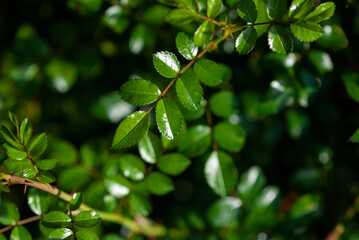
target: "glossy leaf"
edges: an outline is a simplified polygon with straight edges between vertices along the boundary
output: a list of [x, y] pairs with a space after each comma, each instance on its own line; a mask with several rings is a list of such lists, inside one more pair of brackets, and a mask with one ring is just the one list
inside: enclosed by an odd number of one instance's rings
[[213, 18], [217, 17], [220, 13], [223, 5], [222, 0], [207, 0], [207, 16], [211, 18]]
[[209, 100], [209, 104], [210, 108], [213, 113], [214, 114], [220, 117], [227, 118], [233, 114], [237, 113], [237, 100], [233, 93], [228, 91], [220, 91], [211, 96]]
[[308, 21], [318, 23], [328, 19], [334, 14], [335, 8], [335, 4], [332, 2], [325, 2], [320, 5], [312, 12], [307, 15], [304, 19], [306, 21]]
[[129, 203], [131, 208], [134, 212], [143, 216], [148, 216], [152, 210], [151, 201], [150, 203], [149, 199], [144, 196], [141, 196], [137, 194], [133, 193], [131, 193], [131, 194], [129, 197]]
[[30, 138], [32, 134], [32, 127], [30, 121], [26, 117], [22, 122], [20, 128], [20, 139], [23, 144], [26, 145]]
[[201, 59], [196, 62], [194, 66], [194, 70], [196, 74], [197, 79], [209, 86], [215, 86], [219, 85], [222, 81], [222, 76], [220, 68], [216, 62], [206, 59]]
[[357, 102], [359, 102], [359, 74], [357, 74], [351, 73], [353, 74], [348, 74], [342, 75], [342, 78], [344, 82], [346, 90], [350, 97]]
[[156, 70], [163, 76], [168, 78], [172, 78], [176, 76], [179, 72], [180, 70], [180, 64], [176, 56], [172, 53], [165, 51], [161, 51], [163, 52], [158, 52], [154, 54], [153, 55], [153, 63]]
[[181, 32], [177, 34], [176, 41], [176, 46], [179, 52], [185, 59], [190, 60], [194, 59], [197, 55], [198, 51], [198, 47], [195, 46], [193, 42], [185, 33]]
[[75, 225], [82, 228], [87, 228], [92, 227], [100, 223], [101, 219], [100, 215], [95, 211], [94, 210], [90, 210], [88, 211], [83, 211], [76, 215], [73, 220]]
[[197, 16], [193, 13], [184, 9], [175, 9], [171, 11], [165, 16], [165, 20], [171, 24], [174, 25], [184, 25], [189, 23], [193, 21], [196, 17]]
[[223, 197], [229, 194], [233, 189], [236, 183], [238, 178], [238, 174], [237, 169], [230, 155], [220, 151], [214, 151], [209, 156], [206, 161], [204, 172], [207, 183], [214, 192], [218, 195]]
[[59, 161], [58, 159], [45, 159], [41, 160], [35, 162], [37, 163], [35, 163], [38, 168], [46, 171], [49, 170], [54, 169]]
[[22, 145], [18, 142], [16, 138], [9, 129], [4, 126], [1, 126], [0, 129], [0, 131], [4, 139], [10, 144], [17, 148], [21, 149], [22, 147]]
[[281, 20], [283, 16], [287, 11], [287, 1], [285, 0], [268, 0], [267, 3], [267, 12], [270, 20]]
[[6, 150], [7, 150], [7, 154], [9, 158], [16, 160], [22, 160], [26, 158], [27, 157], [27, 153], [25, 151], [21, 150], [19, 150], [5, 143], [4, 145], [3, 145]]
[[16, 206], [16, 205], [11, 202], [7, 201], [9, 200], [2, 199], [0, 202], [0, 223], [3, 225], [10, 225], [14, 224], [20, 220], [19, 212]]
[[44, 216], [43, 221], [44, 226], [51, 228], [61, 228], [70, 227], [71, 225], [71, 219], [68, 215], [63, 212], [57, 211], [52, 211]]
[[253, 166], [244, 173], [241, 175], [238, 186], [237, 185], [237, 190], [242, 200], [246, 202], [252, 202], [261, 191], [264, 186], [265, 186], [266, 182], [266, 178], [261, 169], [257, 166]]
[[98, 236], [94, 233], [90, 231], [86, 231], [82, 230], [77, 232], [76, 233], [76, 239], [81, 240], [99, 240]]
[[306, 15], [311, 9], [313, 5], [314, 1], [312, 0], [293, 0], [289, 8], [289, 12], [288, 14], [291, 20], [292, 19], [298, 19]]
[[11, 172], [15, 172], [18, 174], [22, 173], [26, 171], [30, 170], [34, 168], [33, 165], [30, 160], [26, 159], [21, 161], [12, 159], [8, 158], [10, 159], [5, 160], [4, 164]]
[[133, 145], [140, 141], [143, 136], [145, 136], [149, 128], [150, 122], [150, 117], [146, 112], [142, 111], [138, 111], [133, 113], [121, 122], [116, 131], [112, 145], [112, 148], [125, 148]]
[[157, 100], [158, 97], [160, 96], [161, 92], [157, 86], [153, 83], [149, 81], [141, 79], [133, 79], [128, 81], [122, 85], [119, 92], [122, 99], [127, 102], [133, 105], [140, 106], [149, 104]]
[[191, 163], [191, 162], [188, 158], [181, 154], [177, 153], [169, 153], [164, 155], [158, 160], [157, 167], [163, 172], [167, 174], [176, 176], [184, 172]]
[[114, 176], [110, 176], [104, 179], [104, 185], [107, 191], [113, 196], [117, 198], [121, 198], [126, 196], [130, 193], [131, 183], [125, 178], [120, 175], [116, 175]]
[[236, 40], [235, 45], [237, 51], [240, 55], [244, 55], [249, 53], [255, 46], [257, 39], [257, 33], [254, 27], [251, 27], [247, 28], [243, 31], [241, 33]]
[[237, 11], [239, 16], [244, 20], [250, 23], [255, 23], [255, 22], [257, 18], [257, 10], [253, 0], [240, 0], [238, 5], [237, 6]]
[[194, 45], [197, 46], [201, 46], [207, 43], [212, 39], [214, 32], [214, 24], [208, 21], [204, 21], [197, 29], [194, 34]]
[[13, 228], [10, 235], [10, 240], [32, 240], [32, 237], [28, 230], [23, 226], [17, 226]]
[[174, 190], [174, 186], [172, 180], [167, 176], [161, 173], [157, 172], [151, 172], [146, 178], [146, 182], [148, 190], [153, 194], [158, 195], [164, 195]]
[[289, 54], [293, 49], [293, 41], [291, 36], [287, 28], [277, 25], [272, 25], [268, 33], [268, 44], [271, 50], [278, 53], [283, 54]]
[[209, 126], [203, 125], [195, 125], [197, 126], [192, 126], [187, 132], [184, 139], [181, 142], [178, 148], [178, 151], [188, 156], [189, 157], [197, 157], [202, 155], [203, 154], [210, 148], [211, 144], [211, 129]]
[[35, 188], [31, 188], [28, 195], [27, 202], [31, 210], [37, 215], [41, 215], [46, 213], [48, 209], [50, 201], [48, 193], [44, 192], [40, 192], [36, 189]]
[[48, 239], [49, 240], [69, 240], [73, 239], [73, 234], [72, 230], [68, 229], [69, 228], [58, 228], [49, 234]]
[[156, 163], [158, 158], [161, 153], [161, 144], [160, 140], [157, 135], [151, 132], [150, 132], [139, 142], [138, 147], [141, 158], [148, 163], [152, 164]]
[[120, 164], [120, 168], [124, 176], [134, 181], [139, 181], [143, 179], [145, 174], [146, 168], [146, 167], [143, 161], [135, 155], [131, 154], [126, 154], [122, 156], [121, 157]]
[[323, 35], [324, 32], [322, 27], [319, 25], [315, 23], [309, 22], [300, 22], [298, 23], [294, 23], [290, 25], [291, 32], [292, 32], [294, 36], [298, 38], [299, 40], [307, 42], [311, 42], [316, 40]]
[[[266, 4], [267, 6], [267, 1], [265, 0], [254, 0], [257, 10], [257, 18], [255, 22], [256, 23], [258, 23], [269, 22], [270, 20], [268, 16], [267, 9]], [[257, 36], [258, 38], [267, 32], [270, 26], [269, 24], [265, 24], [263, 25], [256, 25], [255, 28], [257, 32]]]
[[214, 127], [214, 138], [219, 147], [230, 152], [236, 152], [240, 151], [243, 147], [245, 142], [246, 137], [246, 133], [242, 126], [240, 125], [235, 125], [228, 122], [221, 122]]
[[212, 204], [209, 208], [207, 212], [206, 216], [210, 223], [213, 227], [228, 227], [233, 228], [237, 226], [238, 226], [239, 221], [239, 217], [241, 213], [241, 210], [242, 202], [239, 198], [235, 197], [225, 197], [220, 199], [219, 199]]
[[40, 156], [45, 150], [47, 146], [47, 138], [45, 133], [42, 133], [42, 134], [35, 138], [31, 144], [29, 148], [29, 153], [32, 158]]
[[199, 7], [198, 0], [174, 0], [176, 1], [180, 4], [181, 3], [187, 8], [192, 10], [196, 12], [199, 12]]
[[171, 100], [167, 98], [164, 98], [159, 101], [158, 102], [156, 108], [156, 119], [159, 131], [160, 131], [163, 136], [171, 140], [175, 139], [180, 133], [182, 129], [183, 125], [183, 118], [180, 111], [175, 103]]
[[82, 193], [80, 192], [75, 192], [71, 197], [70, 206], [70, 210], [72, 210], [73, 211], [78, 209], [81, 205], [83, 201], [83, 197], [84, 198]]
[[198, 110], [200, 106], [202, 100], [203, 90], [199, 82], [196, 80], [194, 71], [190, 68], [182, 74], [180, 78], [177, 79], [176, 84], [176, 89], [177, 95], [180, 101], [187, 109], [192, 110]]

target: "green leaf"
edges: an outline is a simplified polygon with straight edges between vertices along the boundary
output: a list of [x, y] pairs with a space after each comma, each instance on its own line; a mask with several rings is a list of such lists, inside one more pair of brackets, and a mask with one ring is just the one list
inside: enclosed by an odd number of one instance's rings
[[18, 142], [16, 138], [10, 130], [4, 126], [1, 126], [0, 129], [0, 131], [4, 139], [10, 144], [17, 148], [21, 149], [23, 146]]
[[68, 215], [63, 212], [57, 211], [52, 211], [44, 216], [43, 221], [43, 225], [50, 228], [61, 228], [70, 227], [71, 225], [71, 219]]
[[31, 234], [29, 232], [25, 227], [21, 226], [16, 226], [16, 227], [12, 229], [10, 236], [10, 240], [32, 240]]
[[114, 176], [110, 176], [104, 179], [104, 185], [107, 191], [113, 196], [117, 198], [121, 198], [126, 196], [130, 193], [131, 183], [125, 178], [120, 175], [116, 175]]
[[221, 91], [214, 94], [210, 97], [209, 104], [211, 110], [215, 115], [223, 118], [227, 118], [231, 116], [233, 114], [237, 113], [237, 100], [233, 93], [228, 91]]
[[138, 54], [142, 52], [142, 51], [146, 49], [150, 49], [154, 46], [156, 41], [154, 31], [150, 28], [148, 24], [137, 24], [132, 30], [129, 42], [129, 47], [130, 51], [134, 54]]
[[126, 17], [124, 11], [122, 7], [118, 5], [114, 5], [114, 6], [109, 7], [105, 12], [102, 19], [102, 22], [111, 29], [118, 34], [120, 34], [124, 32], [128, 27], [130, 23], [129, 19]]
[[204, 172], [207, 183], [214, 192], [220, 196], [225, 196], [229, 194], [233, 189], [238, 179], [238, 174], [237, 169], [230, 155], [220, 151], [214, 151], [209, 156], [206, 161]]
[[7, 240], [7, 238], [2, 234], [0, 234], [0, 240]]
[[44, 160], [39, 160], [35, 162], [36, 166], [40, 169], [47, 171], [55, 168], [57, 164], [60, 161], [57, 159], [42, 159]]
[[353, 74], [348, 74], [342, 75], [342, 78], [344, 82], [346, 90], [350, 97], [357, 102], [359, 102], [359, 74], [351, 73]]
[[156, 107], [156, 119], [159, 131], [160, 131], [162, 135], [168, 139], [172, 140], [176, 138], [180, 133], [182, 129], [183, 125], [183, 118], [181, 113], [176, 104], [171, 100], [167, 98], [162, 98], [158, 103]]
[[237, 6], [237, 11], [239, 16], [244, 20], [251, 23], [255, 23], [255, 22], [257, 18], [257, 10], [253, 0], [240, 0], [238, 5]]
[[81, 240], [99, 240], [98, 236], [94, 233], [90, 231], [86, 231], [82, 230], [77, 232], [76, 233], [76, 239]]
[[48, 239], [49, 240], [72, 240], [73, 238], [73, 234], [72, 230], [71, 230], [67, 228], [58, 228], [49, 234]]
[[148, 216], [152, 210], [152, 208], [151, 203], [147, 197], [138, 195], [139, 194], [131, 193], [129, 197], [129, 203], [131, 208], [134, 212], [143, 216]]
[[67, 191], [71, 191], [75, 188], [77, 189], [82, 187], [86, 185], [89, 181], [91, 178], [88, 171], [85, 167], [80, 165], [76, 166], [77, 165], [72, 165], [72, 166], [66, 169], [62, 170], [58, 176], [58, 183], [61, 188]]
[[352, 142], [359, 143], [359, 129], [357, 129], [355, 133], [350, 137], [349, 141]]
[[195, 46], [193, 42], [185, 33], [181, 32], [177, 34], [176, 41], [176, 46], [179, 52], [185, 59], [190, 60], [194, 59], [197, 55], [198, 51], [198, 47]]
[[14, 224], [20, 220], [19, 210], [17, 209], [16, 205], [11, 202], [7, 201], [9, 200], [2, 199], [0, 202], [0, 223], [3, 225], [10, 225]]
[[313, 216], [317, 215], [321, 211], [320, 206], [320, 200], [318, 195], [315, 195], [307, 194], [305, 195], [304, 195], [299, 198], [291, 209], [289, 215], [291, 219], [298, 219], [296, 220], [302, 219], [311, 215]]
[[157, 167], [163, 172], [167, 174], [176, 176], [184, 172], [191, 163], [191, 162], [188, 158], [183, 155], [179, 153], [169, 153], [164, 155], [158, 160]]
[[255, 46], [257, 39], [257, 33], [254, 27], [251, 27], [247, 28], [243, 31], [241, 33], [236, 40], [235, 45], [237, 51], [240, 55], [244, 55], [249, 53]]
[[287, 11], [287, 1], [285, 0], [268, 0], [267, 3], [267, 11], [269, 19], [274, 20], [281, 20], [283, 16]]
[[192, 10], [196, 12], [199, 12], [199, 7], [198, 0], [175, 0], [179, 3], [182, 3], [185, 7]]
[[257, 166], [253, 166], [241, 175], [238, 186], [237, 185], [237, 190], [242, 200], [246, 202], [250, 203], [255, 200], [255, 199], [262, 190], [266, 183], [266, 178], [264, 174], [261, 169]]
[[311, 9], [313, 5], [313, 0], [293, 0], [290, 6], [289, 10], [289, 14], [288, 14], [290, 19], [297, 19], [301, 18], [307, 14]]
[[112, 145], [112, 148], [125, 148], [133, 145], [140, 141], [143, 136], [145, 136], [149, 128], [150, 122], [150, 118], [147, 112], [141, 111], [137, 111], [130, 115], [120, 123], [116, 131]]
[[20, 128], [20, 139], [23, 144], [26, 145], [30, 138], [32, 134], [32, 127], [30, 121], [26, 117], [22, 122]]
[[143, 139], [139, 142], [138, 147], [141, 158], [146, 162], [152, 164], [156, 163], [158, 158], [161, 153], [161, 143], [159, 137], [150, 131]]
[[11, 122], [15, 126], [18, 131], [19, 128], [19, 122], [17, 118], [12, 112], [8, 111], [8, 115]]
[[73, 211], [78, 209], [81, 205], [83, 201], [83, 197], [84, 198], [82, 193], [80, 192], [75, 192], [71, 197], [70, 206], [70, 210]]
[[287, 28], [277, 25], [272, 25], [268, 33], [268, 44], [271, 50], [278, 53], [283, 54], [289, 54], [293, 49], [293, 42], [292, 37], [289, 32]]
[[207, 0], [207, 16], [211, 18], [213, 18], [217, 17], [220, 13], [223, 5], [222, 0]]
[[212, 204], [209, 208], [207, 212], [206, 217], [212, 226], [217, 228], [224, 227], [229, 228], [227, 227], [233, 228], [237, 227], [239, 222], [239, 217], [241, 213], [242, 202], [239, 198], [235, 197], [225, 197], [220, 199], [219, 199]]
[[209, 126], [203, 125], [195, 125], [197, 126], [192, 126], [187, 132], [184, 139], [181, 142], [178, 148], [178, 151], [188, 156], [189, 157], [197, 157], [202, 155], [203, 154], [210, 148], [211, 144], [211, 129]]
[[316, 40], [323, 35], [324, 32], [322, 27], [318, 24], [309, 22], [301, 22], [297, 23], [294, 23], [290, 25], [291, 32], [292, 32], [294, 36], [298, 38], [299, 40], [307, 42], [311, 42]]
[[309, 59], [315, 67], [319, 73], [319, 74], [324, 75], [325, 73], [332, 72], [333, 70], [333, 65], [334, 65], [331, 58], [329, 54], [323, 51], [319, 50], [311, 50], [308, 55]]
[[196, 17], [195, 13], [193, 13], [184, 9], [173, 9], [175, 10], [171, 10], [165, 17], [165, 20], [169, 23], [173, 25], [177, 25], [178, 26], [187, 24], [193, 21]]
[[180, 71], [180, 64], [176, 56], [172, 53], [166, 51], [162, 51], [154, 54], [153, 55], [153, 63], [155, 68], [158, 72], [160, 74], [165, 77], [170, 78], [172, 78], [176, 76]]
[[27, 202], [31, 210], [37, 215], [41, 215], [46, 213], [48, 209], [50, 200], [49, 198], [49, 194], [46, 192], [39, 192], [38, 189], [32, 188], [31, 188], [28, 195]]
[[214, 32], [214, 24], [208, 21], [204, 21], [197, 29], [194, 34], [194, 45], [197, 46], [202, 46], [207, 43], [212, 39]]
[[[256, 19], [255, 23], [260, 23], [269, 22], [270, 20], [268, 16], [267, 9], [266, 4], [267, 6], [267, 1], [265, 0], [254, 0], [257, 10], [257, 21]], [[256, 25], [255, 28], [257, 32], [257, 36], [258, 38], [267, 32], [270, 26], [269, 24], [263, 24], [261, 25]]]
[[217, 63], [213, 61], [206, 59], [201, 59], [196, 62], [194, 66], [194, 70], [196, 74], [197, 79], [209, 86], [215, 86], [219, 85], [222, 81], [222, 75], [221, 70]]
[[88, 210], [90, 211], [83, 211], [74, 217], [74, 224], [79, 227], [83, 228], [87, 228], [92, 227], [100, 223], [101, 219], [100, 215], [97, 212], [93, 210]]
[[129, 178], [134, 181], [138, 181], [143, 180], [146, 169], [146, 167], [143, 161], [135, 155], [131, 154], [126, 154], [121, 157], [120, 166], [122, 173], [125, 177]]
[[30, 160], [26, 159], [22, 160], [15, 160], [8, 158], [10, 159], [5, 160], [4, 165], [8, 168], [10, 172], [14, 172], [18, 174], [19, 174], [32, 169], [33, 171], [33, 165]]
[[138, 106], [146, 105], [151, 103], [157, 100], [158, 97], [160, 96], [161, 92], [157, 86], [153, 83], [149, 81], [141, 79], [132, 79], [123, 84], [120, 89], [119, 93], [122, 99], [127, 102], [133, 105]]
[[202, 100], [203, 90], [199, 82], [196, 80], [194, 71], [190, 68], [189, 68], [182, 74], [180, 78], [177, 79], [176, 84], [176, 89], [177, 95], [180, 101], [187, 109], [192, 110], [198, 110], [200, 106]]
[[218, 124], [214, 127], [214, 138], [219, 147], [230, 152], [238, 152], [243, 148], [245, 141], [246, 137], [246, 133], [242, 126], [240, 125], [235, 125], [225, 121]]
[[27, 153], [22, 150], [19, 150], [5, 143], [3, 146], [4, 146], [5, 149], [6, 147], [8, 157], [15, 160], [22, 160], [26, 158], [27, 157]]
[[146, 177], [146, 181], [147, 187], [150, 193], [157, 195], [164, 195], [174, 190], [174, 186], [172, 180], [167, 176], [161, 173], [157, 172], [152, 172]]
[[47, 140], [46, 135], [47, 134], [43, 133], [42, 134], [35, 138], [31, 144], [29, 148], [29, 153], [32, 158], [34, 158], [40, 156], [45, 150], [47, 146]]
[[304, 21], [308, 21], [318, 23], [328, 19], [334, 14], [335, 8], [335, 4], [332, 2], [325, 2], [317, 7], [314, 11], [308, 14], [304, 19]]

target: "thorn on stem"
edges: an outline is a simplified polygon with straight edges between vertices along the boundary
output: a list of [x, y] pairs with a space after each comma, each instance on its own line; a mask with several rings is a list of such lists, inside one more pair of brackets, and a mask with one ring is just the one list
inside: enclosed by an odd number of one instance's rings
[[44, 190], [40, 189], [39, 189], [37, 193], [38, 194], [42, 192]]
[[70, 196], [73, 196], [76, 191], [76, 188], [74, 188], [70, 194]]
[[54, 189], [58, 187], [60, 185], [56, 184], [58, 185], [51, 186], [52, 189]]
[[27, 187], [29, 185], [25, 184], [24, 187], [24, 195], [26, 193]]

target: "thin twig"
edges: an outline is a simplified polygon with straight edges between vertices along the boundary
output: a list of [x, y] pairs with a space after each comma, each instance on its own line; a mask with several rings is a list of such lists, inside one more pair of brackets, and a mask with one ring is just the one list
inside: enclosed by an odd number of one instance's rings
[[43, 218], [43, 215], [38, 215], [40, 216], [35, 216], [25, 219], [19, 221], [15, 223], [4, 228], [0, 229], [0, 234], [10, 230], [15, 227], [18, 226], [26, 224], [32, 222], [37, 221]]

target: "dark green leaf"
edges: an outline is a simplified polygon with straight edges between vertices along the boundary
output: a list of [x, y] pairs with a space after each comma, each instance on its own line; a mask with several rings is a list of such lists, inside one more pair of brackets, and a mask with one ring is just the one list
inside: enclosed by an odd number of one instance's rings
[[207, 0], [207, 16], [211, 18], [213, 18], [217, 17], [220, 13], [223, 5], [222, 0]]
[[189, 68], [182, 74], [180, 78], [177, 79], [176, 84], [176, 89], [177, 95], [181, 103], [187, 108], [191, 110], [198, 110], [200, 106], [202, 100], [203, 90], [199, 82], [196, 80], [194, 71], [190, 68]]
[[163, 76], [168, 78], [172, 78], [176, 76], [180, 71], [180, 64], [176, 56], [172, 53], [165, 51], [161, 51], [163, 52], [158, 52], [154, 54], [153, 55], [153, 63], [156, 70]]
[[32, 134], [32, 127], [30, 122], [26, 117], [22, 122], [20, 128], [20, 139], [23, 144], [26, 145], [30, 138]]
[[239, 54], [242, 55], [248, 54], [254, 47], [256, 43], [257, 39], [257, 33], [254, 27], [250, 27], [248, 28], [247, 28], [243, 31], [241, 33], [236, 40], [235, 45], [236, 48]]
[[220, 196], [225, 196], [229, 194], [233, 189], [238, 179], [238, 174], [237, 169], [230, 155], [223, 152], [214, 151], [207, 159], [204, 170], [207, 183], [214, 192]]
[[284, 14], [286, 13], [287, 9], [287, 1], [285, 0], [268, 0], [267, 3], [267, 11], [268, 15], [271, 20], [281, 20]]
[[158, 97], [160, 96], [161, 92], [157, 86], [153, 83], [149, 81], [141, 79], [132, 79], [123, 84], [120, 89], [119, 93], [122, 99], [127, 102], [133, 105], [140, 106], [149, 104], [157, 100]]
[[91, 178], [90, 177], [88, 170], [84, 167], [80, 165], [76, 166], [72, 166], [64, 170], [62, 170], [58, 176], [58, 183], [61, 188], [68, 191], [72, 191], [75, 187], [76, 189], [81, 188], [81, 187], [86, 185]]
[[157, 167], [163, 172], [167, 174], [176, 176], [184, 172], [191, 163], [191, 162], [188, 158], [181, 154], [177, 153], [169, 153], [164, 155], [158, 160]]
[[177, 34], [176, 41], [176, 46], [179, 52], [182, 56], [188, 60], [190, 60], [194, 59], [197, 55], [198, 51], [198, 47], [195, 46], [193, 42], [185, 33], [181, 32]]
[[16, 227], [12, 229], [10, 236], [10, 240], [32, 240], [31, 234], [29, 232], [25, 227], [21, 226], [16, 226]]
[[[254, 0], [257, 10], [257, 21], [256, 19], [255, 23], [260, 23], [269, 22], [270, 20], [268, 16], [266, 5], [267, 5], [267, 1], [265, 0]], [[257, 32], [257, 36], [258, 38], [267, 32], [270, 26], [269, 24], [263, 24], [255, 26], [255, 28]]]
[[26, 158], [27, 157], [27, 153], [25, 151], [21, 150], [19, 150], [5, 143], [3, 146], [4, 146], [5, 149], [6, 147], [8, 157], [15, 160], [22, 160]]
[[139, 181], [143, 179], [146, 169], [146, 167], [143, 161], [135, 155], [131, 154], [126, 154], [122, 156], [121, 155], [120, 168], [121, 170], [123, 175], [128, 178], [135, 181]]
[[97, 212], [93, 210], [88, 210], [90, 211], [83, 211], [74, 217], [74, 224], [79, 227], [83, 228], [87, 228], [92, 227], [96, 225], [101, 221], [101, 217], [100, 216]]
[[334, 13], [335, 9], [335, 4], [332, 2], [325, 2], [317, 7], [314, 11], [308, 14], [304, 19], [306, 21], [308, 21], [318, 23], [325, 20], [329, 19]]
[[194, 34], [194, 45], [197, 46], [201, 46], [207, 43], [212, 39], [214, 31], [214, 24], [208, 21], [204, 21], [197, 29], [195, 33]]
[[148, 216], [152, 210], [151, 202], [146, 198], [148, 197], [137, 195], [139, 194], [132, 193], [131, 194], [129, 197], [129, 203], [131, 208], [134, 212], [143, 216]]
[[66, 228], [58, 228], [49, 234], [48, 239], [49, 240], [72, 240], [73, 238], [73, 233], [70, 229]]
[[165, 20], [171, 24], [174, 25], [184, 25], [189, 23], [195, 19], [196, 17], [197, 16], [193, 13], [184, 9], [173, 9], [175, 10], [171, 10], [165, 17]]
[[150, 131], [143, 139], [139, 142], [138, 147], [141, 158], [148, 163], [152, 164], [156, 163], [158, 158], [161, 153], [161, 144], [160, 140], [157, 135], [156, 135]]
[[116, 131], [112, 145], [112, 148], [125, 148], [133, 145], [140, 141], [143, 136], [145, 136], [149, 128], [150, 122], [150, 117], [146, 112], [142, 111], [138, 111], [133, 113], [121, 122]]
[[163, 136], [171, 140], [175, 139], [180, 133], [182, 129], [183, 125], [183, 118], [176, 104], [171, 100], [167, 98], [162, 98], [158, 103], [156, 107], [156, 119], [159, 131], [160, 131]]
[[158, 195], [164, 195], [174, 190], [174, 186], [172, 180], [167, 176], [161, 173], [157, 172], [151, 172], [146, 178], [146, 182], [148, 190], [153, 194]]
[[237, 6], [237, 11], [239, 16], [246, 21], [254, 24], [257, 18], [257, 10], [253, 0], [240, 0], [238, 5]]
[[240, 125], [234, 125], [228, 122], [221, 122], [214, 127], [214, 138], [219, 147], [220, 147], [230, 152], [237, 152], [241, 150], [243, 148], [246, 137], [246, 133], [242, 126]]
[[329, 54], [323, 51], [319, 50], [311, 50], [308, 55], [309, 59], [316, 68], [319, 73], [319, 74], [324, 75], [325, 73], [332, 72], [333, 70], [333, 63]]
[[271, 50], [278, 53], [283, 54], [289, 54], [293, 49], [293, 42], [292, 37], [289, 32], [287, 28], [277, 25], [272, 25], [268, 33], [268, 44]]
[[347, 92], [351, 98], [357, 102], [359, 102], [359, 74], [354, 74], [354, 73], [352, 74], [348, 74], [342, 75], [342, 78], [344, 82]]
[[210, 147], [211, 143], [211, 128], [205, 125], [195, 125], [197, 126], [192, 126], [188, 131], [183, 140], [180, 144], [178, 148], [178, 151], [190, 157], [196, 157], [200, 156], [206, 152]]
[[42, 159], [44, 160], [39, 160], [35, 162], [36, 166], [40, 169], [47, 171], [48, 170], [54, 169], [59, 161], [58, 159]]
[[104, 179], [104, 185], [107, 191], [113, 196], [117, 198], [121, 198], [124, 197], [130, 193], [131, 183], [125, 178], [120, 175], [116, 175], [114, 176], [110, 176]]
[[239, 198], [233, 197], [224, 197], [214, 202], [209, 208], [207, 212], [206, 216], [210, 223], [213, 227], [228, 227], [232, 228], [237, 227], [239, 222], [239, 218], [241, 211], [242, 202]]
[[119, 34], [123, 33], [126, 30], [130, 23], [129, 19], [125, 16], [124, 11], [122, 7], [118, 5], [114, 5], [114, 6], [109, 7], [105, 12], [101, 21], [115, 32]]
[[2, 199], [0, 202], [0, 223], [3, 225], [10, 225], [14, 224], [20, 220], [19, 211], [15, 205], [11, 202], [7, 201], [9, 200]]
[[307, 42], [311, 42], [316, 40], [323, 35], [324, 32], [322, 27], [318, 24], [310, 22], [301, 22], [297, 23], [294, 23], [290, 25], [291, 32], [292, 32], [294, 36], [298, 38], [299, 40]]
[[50, 202], [49, 195], [49, 194], [45, 192], [39, 192], [38, 189], [35, 188], [31, 188], [29, 191], [27, 202], [31, 210], [37, 215], [41, 215], [46, 213], [49, 206], [49, 200]]
[[246, 202], [250, 203], [255, 200], [255, 199], [265, 185], [266, 183], [266, 177], [258, 166], [253, 166], [244, 173], [241, 176], [239, 183], [237, 187], [237, 190], [242, 200]]
[[201, 59], [196, 62], [194, 66], [194, 70], [196, 74], [197, 79], [209, 86], [215, 86], [219, 85], [222, 81], [222, 75], [221, 70], [217, 63], [213, 61], [206, 59]]
[[209, 101], [209, 105], [213, 114], [223, 118], [227, 118], [234, 114], [238, 111], [237, 108], [237, 100], [232, 92], [226, 91], [220, 91], [222, 92], [218, 92], [211, 96], [211, 97]]
[[83, 194], [80, 192], [75, 192], [71, 197], [70, 206], [70, 210], [73, 211], [78, 209], [81, 205], [83, 201]]
[[23, 146], [18, 142], [16, 138], [9, 129], [4, 126], [1, 126], [0, 129], [0, 131], [5, 140], [12, 145], [17, 148], [21, 149]]
[[311, 9], [313, 5], [313, 0], [293, 0], [290, 6], [289, 10], [289, 14], [290, 19], [297, 19], [301, 18], [307, 14]]
[[42, 134], [35, 138], [31, 144], [29, 148], [29, 151], [30, 155], [32, 158], [40, 156], [45, 150], [47, 146], [47, 140], [46, 135], [47, 134], [43, 133]]
[[70, 227], [71, 225], [71, 219], [68, 215], [63, 212], [57, 211], [52, 211], [44, 216], [43, 221], [44, 226], [51, 228], [61, 228]]
[[350, 137], [349, 141], [352, 142], [359, 143], [359, 129], [357, 129], [355, 133]]
[[99, 240], [98, 236], [94, 233], [90, 231], [86, 231], [82, 230], [77, 232], [76, 233], [76, 239], [81, 240]]

